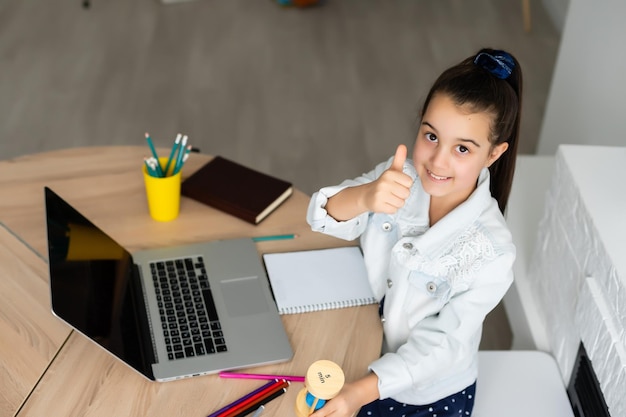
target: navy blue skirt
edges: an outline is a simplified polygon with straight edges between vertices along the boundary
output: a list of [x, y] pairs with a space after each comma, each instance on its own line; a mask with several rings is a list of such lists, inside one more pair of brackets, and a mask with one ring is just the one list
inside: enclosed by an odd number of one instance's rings
[[391, 399], [376, 400], [362, 407], [357, 417], [470, 417], [473, 408], [476, 384], [476, 382], [465, 389], [457, 393], [431, 404], [425, 405], [414, 405], [404, 404]]

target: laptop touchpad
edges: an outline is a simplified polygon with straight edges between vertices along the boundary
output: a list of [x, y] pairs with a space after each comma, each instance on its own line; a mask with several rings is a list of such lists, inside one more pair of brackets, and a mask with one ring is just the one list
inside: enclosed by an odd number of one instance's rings
[[238, 317], [257, 314], [265, 312], [269, 310], [266, 298], [264, 294], [261, 282], [257, 276], [246, 277], [230, 279], [221, 281], [220, 285], [228, 313], [232, 317]]

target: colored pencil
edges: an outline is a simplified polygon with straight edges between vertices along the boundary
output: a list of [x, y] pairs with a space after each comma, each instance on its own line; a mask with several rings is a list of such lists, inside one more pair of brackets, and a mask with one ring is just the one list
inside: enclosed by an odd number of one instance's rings
[[167, 175], [168, 172], [172, 161], [176, 153], [179, 149], [179, 145], [182, 137], [183, 136], [179, 133], [175, 139], [165, 168], [165, 174]]
[[155, 170], [155, 168], [152, 163], [152, 158], [144, 158], [144, 162], [146, 167], [146, 170], [149, 175], [153, 177], [158, 177], [158, 173]]
[[252, 396], [241, 402], [231, 407], [227, 410], [216, 417], [233, 417], [244, 410], [248, 409], [252, 405], [256, 405], [257, 407], [263, 403], [261, 401], [274, 394], [281, 390], [285, 389], [289, 385], [288, 381], [280, 380], [275, 382], [269, 387]]
[[258, 401], [258, 403], [250, 405], [250, 406], [245, 408], [237, 413], [228, 417], [242, 417], [258, 409], [259, 403], [263, 406], [278, 397], [287, 392], [287, 388], [283, 388], [279, 390]]
[[266, 389], [276, 383], [279, 379], [275, 379], [270, 381], [257, 389], [249, 393], [235, 401], [231, 403], [208, 415], [208, 417], [216, 417], [228, 410], [230, 408], [242, 402], [256, 394]]
[[187, 145], [187, 140], [188, 138], [186, 134], [185, 136], [183, 136], [181, 141], [175, 163], [174, 169], [172, 175], [173, 175], [177, 174], [181, 167], [182, 161], [185, 151], [185, 149]]
[[256, 242], [270, 241], [277, 240], [283, 240], [294, 239], [298, 237], [296, 234], [286, 234], [282, 235], [273, 235], [265, 236], [253, 237], [252, 240]]
[[177, 165], [174, 170], [173, 175], [177, 174], [181, 170], [183, 166], [185, 161], [188, 159], [190, 151], [191, 151], [191, 145], [189, 145], [183, 149], [182, 145], [180, 149], [182, 150], [178, 151], [183, 153], [182, 158], [179, 160]]
[[164, 174], [162, 170], [159, 162], [159, 158], [150, 136], [146, 131], [145, 136], [146, 140], [150, 148], [151, 152], [153, 156], [157, 161], [157, 167], [156, 169], [160, 177], [164, 177]]
[[264, 410], [265, 406], [263, 405], [261, 405], [255, 412], [252, 417], [260, 417], [260, 416]]
[[304, 376], [282, 375], [259, 374], [245, 373], [241, 373], [225, 371], [220, 371], [219, 376], [223, 378], [244, 379], [258, 379], [262, 380], [283, 379], [287, 381], [300, 382], [304, 382], [305, 378]]

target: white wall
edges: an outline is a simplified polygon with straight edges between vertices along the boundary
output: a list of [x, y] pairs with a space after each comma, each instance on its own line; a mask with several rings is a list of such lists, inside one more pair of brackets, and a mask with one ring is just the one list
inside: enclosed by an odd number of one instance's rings
[[546, 331], [551, 353], [556, 359], [565, 383], [570, 380], [579, 344], [583, 341], [612, 417], [626, 417], [626, 310], [626, 239], [626, 195], [623, 180], [626, 175], [626, 147], [588, 146], [561, 146], [556, 154], [553, 174], [550, 183], [543, 216], [539, 224], [536, 243], [525, 278], [530, 289], [530, 296]]
[[567, 10], [570, 0], [543, 0], [542, 4], [546, 11], [550, 17], [554, 25], [560, 33], [562, 33], [566, 18]]
[[547, 103], [546, 109], [537, 147], [537, 154], [554, 155], [559, 144], [586, 144], [622, 146], [626, 144], [626, 0], [570, 0], [568, 11]]

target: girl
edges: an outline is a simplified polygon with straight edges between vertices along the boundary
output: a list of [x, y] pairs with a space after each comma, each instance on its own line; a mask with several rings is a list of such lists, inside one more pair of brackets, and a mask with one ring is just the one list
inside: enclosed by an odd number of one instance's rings
[[511, 283], [515, 248], [503, 216], [513, 178], [520, 122], [522, 76], [519, 64], [511, 54], [500, 50], [485, 49], [443, 72], [435, 82], [426, 98], [411, 161], [407, 159], [407, 147], [399, 145], [394, 156], [368, 173], [335, 186], [323, 188], [312, 196], [306, 219], [314, 230], [348, 240], [360, 237], [371, 286], [379, 300], [384, 332], [383, 355], [369, 366], [369, 374], [344, 386], [340, 394], [311, 416], [349, 417], [360, 409], [358, 416], [393, 416], [420, 417], [469, 416], [473, 407], [477, 373], [477, 355], [484, 318], [501, 300]]

